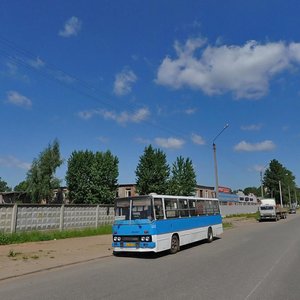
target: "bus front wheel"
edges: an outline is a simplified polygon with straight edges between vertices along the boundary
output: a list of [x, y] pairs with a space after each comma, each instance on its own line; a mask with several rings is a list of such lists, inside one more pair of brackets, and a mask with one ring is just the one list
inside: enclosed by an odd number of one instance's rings
[[177, 235], [173, 234], [175, 235], [172, 236], [171, 243], [170, 253], [173, 254], [177, 253], [180, 249], [179, 243], [179, 239]]
[[210, 243], [213, 241], [213, 232], [211, 227], [208, 228], [207, 238], [207, 242]]

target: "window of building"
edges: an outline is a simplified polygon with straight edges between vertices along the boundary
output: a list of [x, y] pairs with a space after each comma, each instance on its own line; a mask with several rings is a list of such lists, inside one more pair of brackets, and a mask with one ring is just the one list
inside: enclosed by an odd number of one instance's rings
[[131, 197], [131, 189], [130, 188], [126, 188], [125, 193], [125, 197]]

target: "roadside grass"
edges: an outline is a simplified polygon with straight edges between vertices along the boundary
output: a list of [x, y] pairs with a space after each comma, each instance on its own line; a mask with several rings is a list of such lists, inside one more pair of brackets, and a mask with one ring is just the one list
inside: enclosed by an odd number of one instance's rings
[[255, 213], [243, 214], [239, 214], [229, 215], [225, 217], [223, 217], [223, 228], [226, 229], [230, 229], [234, 227], [234, 226], [233, 222], [246, 220], [248, 219], [252, 219], [259, 220], [259, 212], [257, 212]]
[[4, 245], [15, 244], [30, 242], [54, 240], [70, 238], [81, 237], [100, 235], [108, 234], [112, 234], [112, 225], [105, 225], [98, 228], [88, 228], [80, 230], [76, 230], [54, 231], [43, 231], [21, 232], [9, 234], [0, 232], [0, 245]]
[[251, 219], [251, 218], [255, 219], [259, 219], [259, 212], [255, 212], [257, 213], [241, 214], [239, 214], [229, 215], [223, 218], [223, 221], [225, 218], [225, 220], [233, 218], [240, 218]]
[[223, 222], [223, 229], [229, 229], [233, 227], [233, 224], [230, 222]]

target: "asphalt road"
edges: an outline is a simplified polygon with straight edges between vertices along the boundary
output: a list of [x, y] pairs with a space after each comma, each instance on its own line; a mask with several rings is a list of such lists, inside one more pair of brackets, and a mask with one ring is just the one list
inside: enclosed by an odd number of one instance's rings
[[221, 237], [210, 244], [200, 243], [183, 249], [175, 255], [146, 255], [118, 257], [110, 257], [87, 263], [0, 282], [0, 299], [6, 300], [21, 299], [70, 299], [74, 300], [80, 299], [234, 299], [300, 299], [300, 215], [290, 215], [287, 220], [276, 222], [252, 224], [235, 229], [227, 230]]

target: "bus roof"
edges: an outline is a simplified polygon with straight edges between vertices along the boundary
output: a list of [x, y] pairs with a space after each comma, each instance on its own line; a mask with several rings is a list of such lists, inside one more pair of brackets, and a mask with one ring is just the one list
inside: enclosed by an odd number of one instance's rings
[[146, 198], [150, 198], [148, 197], [157, 198], [161, 198], [178, 199], [186, 199], [203, 200], [207, 200], [218, 201], [218, 199], [216, 198], [210, 198], [191, 196], [180, 196], [168, 195], [152, 193], [148, 195], [133, 196], [121, 198], [117, 198], [114, 200], [124, 200], [129, 199]]

